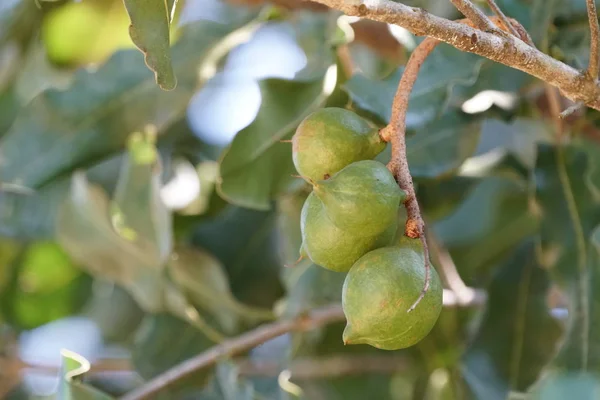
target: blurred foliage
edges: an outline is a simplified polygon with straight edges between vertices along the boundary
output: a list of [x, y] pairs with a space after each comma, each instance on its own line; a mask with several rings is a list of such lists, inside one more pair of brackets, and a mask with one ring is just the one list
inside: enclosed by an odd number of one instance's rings
[[[385, 28], [373, 35], [333, 13], [299, 6], [299, 2], [226, 1], [6, 0], [0, 2], [0, 392], [10, 398], [108, 399], [119, 396], [202, 351], [274, 319], [299, 317], [312, 309], [339, 302], [344, 276], [299, 259], [300, 211], [309, 187], [295, 175], [289, 141], [301, 119], [324, 105], [350, 108], [381, 126], [389, 121], [392, 101], [408, 55], [422, 39], [396, 30], [397, 42]], [[191, 375], [159, 394], [158, 399], [390, 399], [597, 399], [600, 381], [600, 136], [596, 110], [566, 120], [560, 147], [542, 83], [521, 72], [441, 44], [425, 62], [411, 96], [408, 114], [408, 159], [431, 235], [448, 253], [465, 283], [488, 293], [485, 306], [446, 307], [430, 335], [412, 348], [388, 353], [365, 346], [344, 346], [341, 340], [342, 323], [285, 335], [232, 359], [223, 354], [216, 365]], [[589, 32], [584, 0], [496, 0], [500, 8], [527, 28], [539, 49], [575, 67], [584, 68], [589, 58]], [[24, 337], [38, 337], [37, 363], [60, 371], [49, 392], [34, 375], [19, 377], [31, 352]], [[460, 17], [447, 0], [412, 0], [403, 2], [451, 19]], [[224, 145], [211, 143], [204, 133], [237, 120], [247, 120]], [[86, 319], [101, 338], [101, 345], [91, 344], [94, 335], [69, 324], [71, 315]], [[257, 44], [260, 28], [276, 27], [290, 35]], [[222, 108], [200, 127], [193, 122], [202, 107]], [[346, 363], [366, 368], [373, 359], [395, 368], [353, 372]], [[103, 365], [124, 361], [127, 367], [100, 373]], [[342, 360], [327, 370], [317, 367], [329, 359]], [[220, 97], [219, 91], [234, 87], [233, 97]], [[377, 158], [386, 163], [390, 155], [389, 148]], [[302, 65], [290, 73], [292, 59]], [[441, 257], [434, 255], [434, 265], [440, 269]], [[60, 331], [56, 321], [73, 328]], [[247, 43], [241, 54], [229, 55]]]

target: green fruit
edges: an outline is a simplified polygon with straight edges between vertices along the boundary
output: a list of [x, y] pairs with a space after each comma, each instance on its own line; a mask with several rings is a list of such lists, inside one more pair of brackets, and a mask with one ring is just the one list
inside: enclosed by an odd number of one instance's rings
[[314, 191], [324, 205], [326, 213], [336, 226], [351, 233], [373, 236], [382, 233], [397, 219], [399, 205], [405, 199], [406, 195], [398, 186], [392, 175], [381, 162], [370, 160], [365, 160], [350, 164], [329, 179], [316, 182], [314, 186]]
[[318, 110], [306, 117], [299, 125], [292, 139], [293, 149], [293, 162], [299, 174], [312, 181], [324, 180], [336, 173], [351, 163], [362, 160], [372, 159], [384, 150], [386, 143], [380, 138], [377, 127], [353, 112], [345, 109], [332, 107]]
[[300, 254], [308, 256], [314, 263], [327, 269], [339, 272], [346, 272], [351, 268], [355, 261], [368, 252], [374, 249], [388, 245], [392, 242], [397, 228], [397, 219], [381, 234], [373, 236], [360, 236], [342, 230], [335, 226], [327, 216], [322, 203], [313, 192], [309, 195], [304, 204], [301, 214], [301, 227], [303, 241]]
[[424, 256], [420, 247], [417, 244], [382, 248], [369, 252], [358, 260], [349, 271], [344, 283], [342, 295], [342, 303], [347, 322], [343, 335], [344, 344], [367, 344], [380, 349], [395, 350], [412, 346], [427, 336], [435, 324], [441, 312], [443, 291], [439, 277], [435, 269], [431, 266], [431, 281], [429, 289], [425, 296], [413, 311], [407, 312], [420, 295], [425, 282]]

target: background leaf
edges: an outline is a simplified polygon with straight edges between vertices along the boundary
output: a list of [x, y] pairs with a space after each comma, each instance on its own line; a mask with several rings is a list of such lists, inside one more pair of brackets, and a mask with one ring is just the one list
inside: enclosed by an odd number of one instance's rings
[[155, 74], [156, 81], [159, 86], [166, 90], [171, 90], [175, 88], [177, 81], [171, 64], [170, 51], [170, 33], [171, 11], [167, 2], [163, 0], [123, 0], [131, 20], [131, 25], [129, 29], [131, 38], [136, 45], [145, 55], [145, 63]]
[[211, 48], [219, 43], [222, 38], [240, 26], [225, 26], [207, 21], [203, 21], [186, 27], [178, 43], [173, 49], [173, 64], [180, 81], [178, 89], [165, 93], [154, 85], [150, 72], [143, 67], [141, 57], [137, 51], [126, 51], [118, 52], [96, 72], [78, 72], [70, 89], [66, 91], [47, 90], [34, 99], [17, 117], [11, 128], [0, 140], [0, 157], [4, 166], [0, 172], [0, 181], [13, 182], [30, 187], [38, 187], [59, 175], [123, 149], [125, 141], [129, 134], [151, 123], [159, 131], [174, 121], [184, 110], [196, 84], [196, 69]]
[[[537, 380], [542, 369], [552, 359], [562, 334], [561, 324], [552, 316], [546, 301], [550, 285], [549, 275], [536, 263], [535, 245], [532, 240], [521, 245], [496, 271], [488, 288], [488, 303], [477, 333], [464, 356], [464, 375], [476, 398], [506, 398], [510, 391], [525, 391]], [[504, 338], [501, 342], [498, 337]]]

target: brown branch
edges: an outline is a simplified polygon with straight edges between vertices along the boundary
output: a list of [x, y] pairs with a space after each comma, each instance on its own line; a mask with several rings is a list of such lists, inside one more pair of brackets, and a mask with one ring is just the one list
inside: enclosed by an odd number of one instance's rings
[[486, 15], [482, 12], [469, 0], [450, 0], [451, 3], [466, 17], [474, 24], [474, 26], [486, 32], [492, 32], [496, 31], [496, 28]]
[[278, 321], [258, 327], [237, 337], [223, 342], [219, 345], [191, 358], [159, 375], [140, 387], [123, 396], [121, 400], [135, 400], [155, 398], [156, 394], [164, 388], [203, 369], [215, 364], [221, 359], [233, 356], [255, 347], [271, 339], [292, 331], [299, 332], [311, 330], [324, 325], [345, 320], [341, 305], [333, 305], [312, 311], [306, 315], [294, 319]]
[[600, 27], [597, 14], [595, 2], [594, 0], [586, 0], [588, 17], [591, 37], [590, 44], [590, 57], [587, 72], [590, 78], [594, 80], [597, 80], [599, 72], [600, 43]]
[[407, 212], [407, 218], [405, 226], [405, 235], [413, 239], [420, 238], [424, 250], [425, 270], [425, 283], [418, 297], [407, 312], [412, 312], [424, 297], [429, 289], [431, 277], [429, 254], [425, 233], [425, 224], [422, 218], [407, 160], [405, 135], [406, 127], [406, 115], [408, 108], [409, 98], [421, 67], [428, 56], [439, 43], [436, 39], [427, 38], [414, 49], [406, 65], [393, 102], [390, 122], [381, 132], [381, 138], [392, 143], [392, 154], [388, 167], [394, 176], [399, 185], [406, 193], [405, 207]]
[[[137, 400], [155, 398], [156, 394], [165, 388], [201, 370], [217, 363], [222, 359], [234, 356], [260, 345], [269, 340], [289, 332], [304, 332], [333, 323], [345, 321], [345, 316], [341, 305], [336, 304], [314, 310], [295, 319], [279, 321], [260, 326], [237, 337], [228, 340], [173, 367], [122, 397], [121, 400]], [[454, 307], [459, 306], [464, 307], [479, 306], [485, 302], [486, 296], [477, 296], [467, 303], [459, 303], [451, 291], [444, 289], [444, 307]], [[351, 374], [351, 367], [347, 367], [345, 374]], [[373, 372], [377, 369], [376, 365], [372, 367]], [[338, 366], [338, 371], [345, 367]]]
[[500, 35], [484, 32], [462, 23], [438, 17], [418, 8], [411, 7], [388, 0], [365, 0], [358, 6], [346, 0], [311, 0], [343, 12], [348, 15], [361, 17], [401, 26], [418, 36], [427, 36], [448, 44], [460, 50], [473, 53], [527, 73], [558, 88], [564, 96], [575, 102], [579, 101], [594, 109], [600, 110], [600, 83], [577, 70], [541, 52], [519, 39], [509, 35]]

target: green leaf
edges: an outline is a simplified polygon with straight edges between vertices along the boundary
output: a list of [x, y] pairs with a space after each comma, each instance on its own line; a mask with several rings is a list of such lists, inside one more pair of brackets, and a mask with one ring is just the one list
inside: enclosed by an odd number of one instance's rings
[[[428, 123], [441, 115], [452, 98], [453, 87], [457, 85], [470, 85], [474, 84], [484, 60], [472, 54], [461, 52], [444, 44], [440, 44], [428, 58], [422, 67], [410, 97], [406, 121], [408, 129], [415, 129]], [[371, 80], [360, 74], [356, 74], [343, 86], [358, 108], [371, 112], [385, 123], [389, 122], [392, 104], [403, 70], [400, 68], [384, 80]]]
[[32, 239], [48, 238], [54, 236], [54, 224], [57, 212], [69, 189], [69, 179], [60, 179], [32, 193], [22, 191], [29, 189], [17, 186], [17, 190], [8, 190], [0, 188], [0, 234], [4, 236]]
[[433, 224], [432, 228], [442, 243], [446, 245], [451, 252], [455, 262], [463, 276], [472, 276], [477, 272], [487, 271], [499, 257], [501, 258], [524, 238], [536, 232], [539, 227], [535, 216], [531, 215], [528, 208], [528, 192], [527, 184], [523, 180], [512, 177], [487, 177], [475, 186], [453, 213]]
[[239, 377], [238, 368], [232, 362], [222, 362], [217, 365], [215, 376], [210, 387], [201, 398], [203, 400], [255, 400], [255, 391], [252, 383]]
[[543, 215], [551, 217], [541, 218], [542, 255], [546, 268], [549, 268], [568, 301], [569, 315], [567, 323], [567, 333], [554, 363], [557, 367], [570, 371], [586, 370], [600, 372], [600, 316], [598, 284], [600, 263], [598, 257], [596, 243], [598, 231], [594, 231], [600, 223], [600, 204], [590, 191], [583, 177], [592, 165], [587, 154], [573, 145], [560, 150], [545, 145], [539, 148], [538, 163], [536, 167], [537, 200]]
[[171, 90], [176, 87], [177, 82], [171, 61], [170, 52], [170, 35], [171, 11], [166, 0], [123, 0], [131, 21], [129, 32], [133, 43], [144, 53], [146, 65], [155, 73], [155, 78], [157, 83], [162, 89]]
[[165, 263], [172, 250], [172, 237], [171, 214], [162, 201], [160, 196], [161, 180], [161, 163], [139, 163], [135, 158], [135, 152], [131, 150], [123, 161], [122, 167], [111, 207], [112, 211], [111, 216], [114, 225], [117, 221], [124, 225], [130, 239], [134, 244], [149, 256], [156, 259], [158, 263]]
[[580, 137], [575, 143], [579, 148], [588, 154], [588, 159], [590, 164], [585, 174], [584, 179], [589, 190], [592, 194], [595, 201], [600, 201], [600, 147], [597, 143], [583, 137]]
[[476, 119], [455, 113], [448, 113], [440, 118], [433, 121], [418, 129], [416, 133], [407, 139], [407, 155], [411, 173], [414, 178], [428, 178], [432, 179], [447, 175], [457, 170], [468, 157], [472, 156], [477, 147], [480, 133], [480, 124]]
[[315, 308], [339, 302], [341, 298], [342, 288], [345, 274], [331, 271], [323, 268], [313, 263], [308, 259], [303, 259], [298, 262], [299, 250], [301, 243], [300, 216], [306, 193], [302, 192], [289, 195], [281, 198], [278, 203], [278, 232], [283, 241], [279, 243], [283, 247], [281, 256], [289, 267], [282, 269], [281, 275], [287, 294], [283, 304], [284, 308], [283, 313], [289, 317], [294, 317]]
[[538, 119], [516, 118], [510, 123], [506, 123], [500, 120], [494, 119], [487, 119], [483, 122], [481, 140], [478, 150], [479, 154], [499, 149], [514, 156], [521, 164], [529, 169], [533, 169], [536, 163], [538, 143], [553, 143], [553, 131], [547, 122]]
[[308, 65], [298, 73], [294, 81], [275, 79], [267, 79], [260, 82], [262, 105], [253, 123], [238, 133], [229, 147], [223, 152], [220, 163], [220, 179], [217, 188], [219, 194], [229, 202], [244, 207], [260, 210], [267, 210], [271, 208], [271, 200], [293, 187], [296, 179], [291, 176], [295, 173], [291, 155], [291, 144], [280, 142], [292, 136], [298, 124], [311, 112], [323, 105], [334, 89], [337, 76], [329, 43], [331, 32], [331, 15], [300, 14], [294, 27], [298, 41], [307, 54]]
[[253, 322], [272, 319], [274, 314], [269, 310], [257, 309], [245, 305], [237, 301], [230, 291], [228, 278], [220, 262], [211, 255], [199, 249], [180, 247], [175, 250], [168, 265], [168, 270], [173, 280], [193, 305], [209, 312], [213, 317], [226, 332], [232, 333], [236, 331], [240, 320], [247, 320]]
[[280, 141], [291, 138], [296, 127], [305, 116], [322, 104], [327, 95], [323, 87], [323, 80], [311, 82], [298, 82], [278, 80], [263, 80], [260, 84], [262, 101], [261, 108], [254, 122], [238, 134], [231, 145], [223, 154], [220, 165], [220, 179], [217, 187], [219, 194], [229, 202], [240, 206], [261, 210], [271, 209], [271, 199], [290, 189], [296, 179], [291, 176], [296, 172], [292, 160], [291, 144]]
[[57, 218], [57, 237], [62, 246], [67, 250], [74, 259], [91, 273], [99, 277], [110, 280], [124, 286], [145, 310], [157, 312], [163, 309], [163, 300], [161, 294], [163, 286], [160, 277], [162, 262], [156, 256], [157, 250], [149, 252], [132, 241], [125, 238], [116, 231], [110, 219], [109, 200], [104, 192], [97, 186], [88, 184], [86, 177], [81, 172], [73, 175], [69, 198], [60, 207]]
[[273, 212], [257, 211], [228, 205], [219, 213], [201, 222], [194, 228], [190, 238], [191, 243], [215, 256], [222, 264], [227, 272], [231, 289], [237, 299], [247, 304], [270, 308], [283, 294], [279, 274], [282, 264], [278, 251], [279, 234], [275, 227], [275, 216]]
[[513, 255], [498, 267], [487, 290], [488, 296], [487, 306], [477, 332], [463, 359], [463, 373], [476, 397], [483, 399], [504, 399], [511, 390], [524, 391], [537, 380], [542, 369], [552, 358], [556, 347], [562, 335], [561, 325], [551, 314], [546, 301], [551, 282], [548, 273], [536, 263], [535, 245], [532, 240], [527, 240], [515, 251]]
[[111, 400], [113, 398], [92, 387], [81, 382], [82, 376], [90, 370], [90, 363], [84, 358], [77, 354], [67, 350], [62, 350], [61, 353], [62, 358], [61, 377], [56, 398], [62, 400]]
[[[150, 379], [187, 359], [193, 355], [201, 353], [215, 344], [195, 328], [179, 319], [167, 314], [148, 315], [143, 322], [134, 343], [132, 357], [136, 370], [143, 378]], [[176, 396], [183, 390], [197, 389], [206, 385], [211, 374], [211, 368], [192, 373], [189, 378], [183, 380], [178, 384], [169, 386], [162, 391], [165, 399], [180, 398]]]
[[198, 65], [202, 63], [207, 53], [227, 35], [240, 26], [227, 26], [205, 21], [185, 27], [182, 36], [173, 50], [173, 64], [180, 81], [177, 89], [166, 93], [156, 87], [150, 72], [142, 64], [141, 55], [135, 50], [122, 51], [117, 53], [105, 64], [95, 72], [78, 71], [69, 90], [62, 92], [50, 89], [43, 92], [20, 112], [11, 128], [0, 140], [0, 158], [4, 164], [0, 172], [0, 181], [36, 188], [62, 174], [122, 150], [129, 134], [152, 124], [158, 132], [182, 115], [195, 89]]

